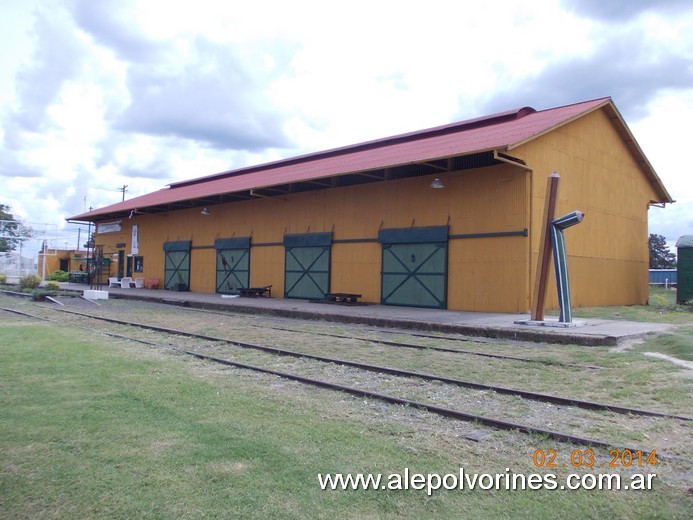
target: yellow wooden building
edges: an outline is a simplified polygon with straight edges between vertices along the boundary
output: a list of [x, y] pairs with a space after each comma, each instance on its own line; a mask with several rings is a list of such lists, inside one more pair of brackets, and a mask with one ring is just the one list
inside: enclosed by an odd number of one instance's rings
[[[523, 312], [529, 311], [540, 239], [547, 177], [556, 170], [562, 178], [556, 216], [578, 209], [587, 214], [582, 224], [567, 231], [567, 244], [573, 306], [644, 304], [648, 297], [648, 206], [673, 201], [609, 97], [540, 111], [527, 107], [481, 118], [171, 184], [168, 188], [69, 218], [74, 221], [97, 223], [96, 241], [116, 263], [119, 276], [158, 278], [166, 289], [228, 294], [241, 288], [272, 285], [272, 297], [319, 299], [327, 293], [358, 293], [365, 302], [474, 311]], [[549, 288], [547, 308], [557, 307], [554, 285]]]
[[76, 271], [85, 273], [88, 268], [88, 251], [84, 250], [70, 249], [54, 249], [48, 248], [38, 252], [38, 272], [41, 277], [48, 276], [58, 270], [66, 272]]

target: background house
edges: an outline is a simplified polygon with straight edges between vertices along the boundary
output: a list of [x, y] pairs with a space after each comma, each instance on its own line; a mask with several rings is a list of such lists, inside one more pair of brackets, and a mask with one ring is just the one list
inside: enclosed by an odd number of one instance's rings
[[87, 250], [46, 248], [38, 252], [38, 273], [41, 277], [45, 276], [46, 278], [52, 273], [59, 270], [64, 272], [79, 271], [86, 272], [88, 267], [88, 254]]
[[[167, 188], [70, 218], [97, 223], [96, 243], [119, 255], [144, 277], [163, 279], [166, 288], [225, 293], [244, 286], [273, 285], [272, 295], [290, 298], [320, 298], [327, 292], [360, 293], [367, 302], [476, 311], [523, 312], [529, 310], [541, 230], [547, 176], [556, 171], [562, 176], [557, 216], [576, 209], [587, 213], [583, 223], [569, 230], [567, 241], [573, 306], [645, 304], [648, 297], [648, 206], [673, 202], [609, 97], [540, 111], [527, 107], [453, 124], [175, 183]], [[555, 291], [550, 287], [547, 307], [557, 306]]]

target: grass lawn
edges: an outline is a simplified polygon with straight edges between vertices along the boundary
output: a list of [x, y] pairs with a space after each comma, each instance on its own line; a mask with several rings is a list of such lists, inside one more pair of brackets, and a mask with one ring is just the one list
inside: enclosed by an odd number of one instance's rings
[[594, 318], [676, 324], [680, 326], [669, 333], [647, 338], [642, 344], [634, 350], [641, 352], [657, 352], [665, 354], [687, 361], [693, 361], [693, 308], [689, 305], [677, 305], [676, 300], [676, 290], [651, 287], [649, 305], [637, 306], [581, 308], [575, 309], [573, 315], [577, 318]]
[[[368, 490], [322, 491], [318, 484], [318, 473], [379, 472], [457, 473], [462, 466], [469, 473], [546, 473], [546, 468], [534, 468], [530, 454], [538, 447], [569, 454], [572, 447], [512, 433], [493, 433], [494, 441], [476, 443], [464, 439], [432, 435], [386, 417], [388, 408], [332, 392], [309, 388], [270, 377], [210, 365], [164, 351], [56, 325], [47, 325], [0, 313], [0, 518], [464, 518], [683, 518], [690, 512], [691, 498], [681, 487], [667, 483], [665, 462], [656, 471], [662, 474], [653, 491], [547, 491], [439, 490], [429, 497], [424, 490]], [[377, 413], [385, 416], [379, 424], [362, 420], [360, 416]], [[569, 471], [559, 468], [556, 472], [563, 477]]]
[[693, 324], [693, 308], [689, 306], [676, 304], [676, 290], [650, 287], [649, 305], [597, 307], [573, 308], [573, 318], [594, 318], [661, 323], [684, 324]]

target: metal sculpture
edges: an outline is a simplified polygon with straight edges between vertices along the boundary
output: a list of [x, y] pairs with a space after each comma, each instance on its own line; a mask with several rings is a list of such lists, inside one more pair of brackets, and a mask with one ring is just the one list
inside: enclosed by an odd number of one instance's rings
[[564, 230], [581, 222], [584, 217], [584, 213], [579, 211], [574, 211], [556, 219], [551, 222], [551, 241], [554, 260], [554, 265], [560, 311], [559, 322], [564, 323], [572, 323], [572, 315], [568, 273], [567, 258], [564, 234]]
[[559, 323], [564, 324], [572, 323], [572, 315], [567, 264], [564, 230], [581, 222], [585, 214], [577, 210], [556, 219], [554, 215], [558, 200], [558, 192], [560, 176], [554, 171], [548, 178], [543, 223], [532, 304], [531, 320], [527, 322], [522, 319], [521, 323], [547, 324], [544, 320], [544, 305], [548, 283], [548, 267], [553, 253], [559, 304], [560, 310]]

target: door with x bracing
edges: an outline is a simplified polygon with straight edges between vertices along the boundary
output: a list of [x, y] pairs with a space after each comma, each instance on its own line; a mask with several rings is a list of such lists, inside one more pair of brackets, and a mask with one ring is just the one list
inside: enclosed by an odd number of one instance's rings
[[432, 242], [430, 243], [383, 243], [382, 256], [382, 271], [381, 304], [392, 305], [435, 308], [446, 309], [447, 267], [447, 242]]
[[217, 249], [216, 276], [216, 293], [225, 294], [237, 293], [239, 288], [249, 288], [249, 249], [245, 248], [243, 249]]
[[164, 288], [167, 290], [172, 290], [185, 291], [189, 290], [190, 282], [190, 250], [181, 250], [177, 251], [166, 251], [165, 256]]
[[285, 297], [301, 299], [323, 299], [329, 291], [330, 273], [330, 245], [322, 246], [287, 246], [285, 250]]

